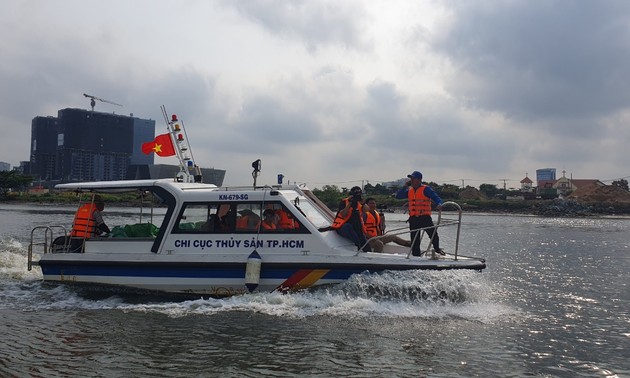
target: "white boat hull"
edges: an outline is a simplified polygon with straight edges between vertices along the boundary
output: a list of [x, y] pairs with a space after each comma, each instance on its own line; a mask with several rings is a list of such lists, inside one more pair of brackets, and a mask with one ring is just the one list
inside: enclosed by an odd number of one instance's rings
[[[247, 255], [236, 259], [234, 255], [203, 255], [189, 256], [159, 255], [101, 254], [97, 255], [60, 253], [62, 254], [47, 254], [38, 261], [45, 281], [101, 284], [172, 293], [208, 295], [218, 297], [247, 293], [245, 272], [246, 272]], [[319, 286], [341, 283], [353, 275], [365, 272], [378, 273], [388, 270], [408, 270], [485, 269], [485, 262], [475, 259], [461, 258], [457, 260], [447, 259], [432, 260], [424, 257], [412, 257], [408, 258], [404, 255], [387, 255], [372, 253], [362, 253], [355, 256], [294, 256], [289, 263], [285, 254], [263, 254], [259, 284], [255, 291], [294, 291]]]

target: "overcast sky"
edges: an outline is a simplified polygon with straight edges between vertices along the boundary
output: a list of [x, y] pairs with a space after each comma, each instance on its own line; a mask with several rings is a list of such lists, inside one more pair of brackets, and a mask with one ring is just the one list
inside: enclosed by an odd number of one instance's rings
[[[184, 120], [197, 164], [227, 170], [225, 184], [251, 184], [251, 161], [262, 159], [262, 172], [257, 183], [275, 183], [278, 172], [291, 181], [304, 182], [313, 188], [328, 184], [342, 186], [395, 180], [419, 169], [427, 181], [478, 186], [485, 183], [517, 187], [526, 173], [535, 180], [535, 169], [552, 167], [575, 178], [609, 180], [630, 176], [630, 1], [495, 1], [339, 1], [251, 1], [165, 1], [161, 0], [131, 1], [1, 1], [0, 76], [0, 160], [16, 165], [29, 158], [31, 120], [36, 116], [56, 116], [59, 108], [90, 108], [86, 93], [124, 105], [96, 103], [96, 110], [156, 119], [156, 134], [166, 131], [159, 105]], [[156, 163], [173, 164], [172, 158], [155, 158]]]

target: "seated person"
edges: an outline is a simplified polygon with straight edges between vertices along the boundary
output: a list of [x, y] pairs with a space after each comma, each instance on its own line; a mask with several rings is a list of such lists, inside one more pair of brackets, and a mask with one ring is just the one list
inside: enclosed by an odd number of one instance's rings
[[[407, 247], [411, 247], [411, 241], [405, 240], [395, 235], [384, 235], [385, 225], [385, 220], [383, 214], [379, 213], [377, 210], [376, 200], [371, 197], [365, 200], [365, 204], [363, 207], [363, 220], [366, 236], [370, 238], [369, 243], [374, 252], [382, 252], [385, 244], [392, 242]], [[376, 239], [370, 239], [378, 236], [383, 236], [382, 238]]]
[[210, 214], [207, 220], [203, 225], [201, 228], [202, 231], [207, 232], [212, 232], [221, 229], [221, 222], [217, 214]]
[[274, 211], [278, 220], [277, 227], [284, 230], [293, 230], [299, 228], [299, 224], [293, 217], [291, 213], [281, 208]]
[[240, 216], [236, 221], [236, 230], [240, 231], [249, 230], [257, 230], [260, 221], [260, 217], [250, 210], [249, 209], [245, 209], [238, 212]]
[[336, 231], [339, 235], [352, 241], [357, 248], [361, 248], [365, 252], [371, 252], [371, 246], [367, 243], [362, 217], [362, 191], [360, 187], [356, 186], [349, 191], [350, 196], [340, 201], [338, 211], [332, 224], [330, 227]]
[[93, 237], [111, 233], [109, 227], [105, 224], [101, 213], [104, 209], [104, 200], [98, 195], [94, 197], [93, 202], [84, 203], [76, 212], [71, 233], [71, 237], [79, 237], [87, 239]]
[[261, 223], [261, 230], [268, 231], [273, 231], [277, 230], [276, 220], [276, 216], [273, 210], [271, 209], [266, 209], [263, 213], [263, 220]]

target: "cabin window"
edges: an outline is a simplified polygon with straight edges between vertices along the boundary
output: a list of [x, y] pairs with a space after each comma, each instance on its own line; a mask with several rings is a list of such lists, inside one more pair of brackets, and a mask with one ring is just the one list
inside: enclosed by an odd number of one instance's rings
[[184, 207], [177, 221], [174, 229], [174, 233], [215, 233], [219, 232], [230, 231], [228, 227], [230, 212], [230, 204], [196, 203], [187, 203]]
[[233, 203], [222, 202], [218, 203], [185, 203], [172, 232], [176, 234], [239, 233], [304, 233], [308, 232], [302, 224], [294, 218], [290, 211], [279, 202], [243, 202]]

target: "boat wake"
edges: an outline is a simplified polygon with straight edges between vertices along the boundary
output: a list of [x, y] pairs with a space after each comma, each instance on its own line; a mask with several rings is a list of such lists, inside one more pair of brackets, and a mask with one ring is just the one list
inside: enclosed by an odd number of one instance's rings
[[366, 298], [374, 300], [398, 300], [408, 302], [427, 301], [435, 303], [456, 303], [475, 302], [486, 299], [488, 292], [488, 286], [483, 280], [478, 272], [468, 271], [393, 271], [380, 274], [363, 274], [353, 276], [346, 282], [337, 286], [336, 289], [342, 291], [349, 297]]
[[388, 272], [381, 274], [363, 274], [355, 276], [342, 284], [289, 294], [273, 293], [257, 293], [221, 299], [203, 298], [178, 302], [137, 304], [119, 303], [116, 308], [126, 311], [135, 311], [158, 312], [174, 317], [193, 315], [217, 315], [223, 313], [236, 311], [258, 313], [274, 316], [301, 318], [321, 316], [332, 317], [372, 318], [376, 317], [391, 318], [458, 318], [483, 322], [490, 322], [516, 311], [501, 304], [495, 297], [492, 287], [480, 273], [468, 271], [448, 271], [436, 272], [409, 271], [405, 272]]
[[27, 270], [27, 249], [22, 242], [12, 238], [6, 238], [0, 241], [0, 282], [4, 282], [6, 280], [20, 280], [31, 281], [41, 279], [41, 273]]
[[160, 313], [170, 317], [183, 317], [191, 315], [203, 315], [210, 316], [237, 311], [295, 318], [322, 316], [342, 317], [429, 318], [453, 317], [485, 322], [516, 312], [500, 303], [501, 292], [484, 274], [469, 270], [435, 271], [394, 271], [377, 274], [364, 273], [353, 277], [341, 284], [288, 294], [277, 293], [256, 293], [221, 299], [133, 292], [88, 286], [72, 286], [42, 283], [41, 273], [36, 266], [30, 273], [26, 268], [26, 248], [18, 241], [5, 239], [0, 244], [0, 308], [11, 308], [26, 311], [65, 310], [116, 310], [128, 312], [141, 312]]

